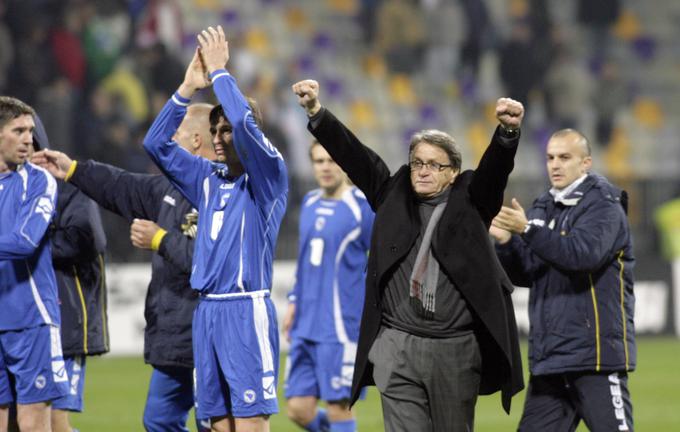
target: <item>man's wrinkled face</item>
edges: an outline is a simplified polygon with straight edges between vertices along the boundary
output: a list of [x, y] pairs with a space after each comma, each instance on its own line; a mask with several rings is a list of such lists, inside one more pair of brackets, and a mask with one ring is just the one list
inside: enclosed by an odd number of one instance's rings
[[550, 182], [553, 187], [560, 190], [565, 188], [588, 172], [592, 164], [592, 158], [587, 155], [587, 149], [578, 135], [574, 134], [567, 135], [551, 138], [547, 145], [546, 156], [547, 171], [549, 176]]
[[324, 148], [320, 144], [316, 144], [311, 148], [310, 153], [314, 176], [320, 188], [329, 193], [336, 191], [342, 185], [345, 180], [345, 174]]
[[0, 166], [3, 172], [15, 169], [17, 166], [26, 162], [29, 156], [29, 150], [32, 146], [33, 140], [33, 131], [35, 124], [32, 115], [26, 114], [9, 121], [0, 129]]
[[451, 162], [446, 152], [439, 147], [425, 142], [420, 142], [414, 149], [410, 157], [411, 172], [410, 176], [413, 189], [418, 196], [422, 198], [430, 198], [436, 196], [453, 183], [458, 173], [450, 166]]

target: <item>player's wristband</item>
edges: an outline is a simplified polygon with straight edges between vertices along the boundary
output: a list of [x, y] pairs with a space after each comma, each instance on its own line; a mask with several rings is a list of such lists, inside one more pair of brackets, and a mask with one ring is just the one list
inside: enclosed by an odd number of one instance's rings
[[67, 183], [73, 175], [76, 169], [77, 165], [77, 161], [75, 160], [73, 160], [66, 175], [64, 179]]
[[209, 74], [209, 78], [212, 83], [214, 83], [217, 78], [224, 76], [228, 76], [230, 75], [228, 71], [226, 69], [222, 68], [223, 69], [218, 69]]
[[159, 228], [159, 229], [154, 235], [151, 241], [151, 249], [157, 252], [159, 248], [162, 240], [167, 233], [167, 231], [161, 228]]

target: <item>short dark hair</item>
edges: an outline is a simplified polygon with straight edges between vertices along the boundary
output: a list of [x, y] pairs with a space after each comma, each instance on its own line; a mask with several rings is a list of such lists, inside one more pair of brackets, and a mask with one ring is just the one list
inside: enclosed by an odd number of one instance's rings
[[450, 135], [442, 131], [433, 129], [422, 130], [412, 135], [409, 147], [409, 162], [417, 145], [423, 142], [440, 148], [445, 151], [448, 157], [454, 171], [460, 171], [462, 164], [462, 155], [453, 137]]
[[[258, 127], [262, 129], [263, 123], [262, 114], [259, 105], [255, 99], [247, 97], [247, 101], [253, 116]], [[209, 115], [209, 119], [211, 128], [215, 127], [219, 121], [220, 118], [224, 118], [229, 124], [231, 124], [225, 115], [223, 109], [221, 105], [217, 105], [212, 108]]]
[[24, 115], [28, 115], [35, 116], [35, 111], [27, 104], [18, 99], [7, 96], [0, 96], [0, 128], [4, 127], [8, 122]]
[[312, 159], [312, 150], [315, 146], [320, 145], [321, 145], [319, 141], [317, 139], [313, 139], [309, 147], [308, 152], [311, 161]]

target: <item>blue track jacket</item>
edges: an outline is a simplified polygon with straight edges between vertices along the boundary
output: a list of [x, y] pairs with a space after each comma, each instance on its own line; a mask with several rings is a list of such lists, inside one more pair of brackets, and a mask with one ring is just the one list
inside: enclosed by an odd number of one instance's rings
[[194, 244], [194, 240], [183, 233], [182, 225], [186, 223], [186, 215], [194, 209], [163, 175], [152, 175], [131, 173], [113, 166], [92, 161], [79, 162], [69, 182], [74, 185], [103, 207], [119, 215], [131, 223], [134, 218], [150, 219], [167, 231], [160, 244], [158, 252], [153, 253], [151, 279], [147, 292], [144, 312], [146, 320], [144, 350], [145, 362], [154, 366], [193, 367], [192, 338], [192, 319], [198, 296], [190, 287], [189, 280]]
[[60, 317], [56, 283], [52, 263], [50, 243], [46, 232], [54, 214], [57, 196], [57, 185], [55, 179], [42, 168], [27, 163], [18, 167], [16, 171], [0, 174], [0, 308], [0, 331], [17, 330], [35, 327], [46, 324], [60, 325]]
[[526, 213], [531, 228], [522, 235], [514, 235], [506, 245], [497, 245], [497, 251], [504, 268], [515, 285], [531, 287], [529, 310], [530, 325], [529, 346], [530, 372], [534, 375], [552, 374], [571, 371], [629, 371], [635, 369], [636, 359], [633, 317], [634, 308], [633, 275], [634, 258], [630, 230], [625, 211], [626, 195], [599, 175], [590, 174], [575, 190], [558, 203], [548, 191], [539, 197]]

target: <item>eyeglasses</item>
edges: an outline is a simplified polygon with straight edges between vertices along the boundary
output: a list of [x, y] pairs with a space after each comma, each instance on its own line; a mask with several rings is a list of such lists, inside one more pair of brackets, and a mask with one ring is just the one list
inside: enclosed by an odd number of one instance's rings
[[429, 171], [440, 172], [447, 168], [452, 168], [452, 164], [443, 164], [436, 162], [424, 162], [420, 160], [416, 159], [409, 162], [410, 169], [413, 171], [420, 171], [424, 167]]

